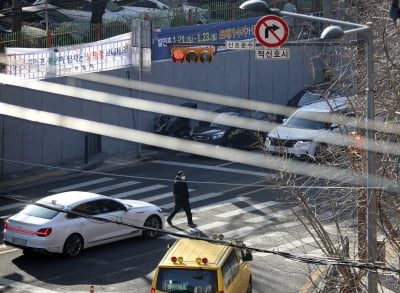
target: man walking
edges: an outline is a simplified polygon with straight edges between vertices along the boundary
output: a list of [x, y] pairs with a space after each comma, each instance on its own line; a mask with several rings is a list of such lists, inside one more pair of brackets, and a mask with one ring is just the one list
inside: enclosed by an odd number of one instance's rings
[[192, 222], [192, 215], [189, 200], [189, 195], [188, 186], [186, 180], [185, 173], [182, 171], [178, 171], [178, 172], [173, 185], [173, 193], [175, 200], [175, 205], [174, 209], [167, 219], [168, 224], [172, 226], [172, 219], [175, 215], [177, 213], [182, 209], [185, 211], [188, 223], [188, 226], [193, 227], [197, 226]]

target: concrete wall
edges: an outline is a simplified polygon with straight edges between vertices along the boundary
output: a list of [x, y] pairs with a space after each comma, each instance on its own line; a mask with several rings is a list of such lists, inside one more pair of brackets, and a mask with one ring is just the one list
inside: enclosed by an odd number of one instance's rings
[[[255, 52], [245, 51], [221, 52], [216, 54], [214, 63], [208, 64], [200, 64], [174, 63], [169, 60], [153, 62], [151, 71], [142, 73], [141, 77], [143, 81], [220, 94], [245, 99], [269, 102], [283, 105], [298, 91], [321, 80], [323, 68], [319, 59], [319, 49], [311, 47], [290, 47], [290, 60], [255, 60]], [[86, 133], [27, 121], [6, 116], [1, 116], [0, 121], [1, 136], [0, 153], [1, 157], [0, 174], [7, 174], [35, 167], [31, 164], [52, 165], [71, 160], [81, 160], [84, 156], [84, 138]], [[3, 102], [46, 111], [132, 128], [136, 128], [134, 117], [138, 112], [134, 110], [80, 100], [71, 97], [0, 84], [0, 100]], [[89, 82], [77, 79], [72, 76], [48, 80], [56, 83], [72, 85], [78, 88], [86, 88], [125, 96], [138, 97], [137, 91], [99, 83]], [[110, 154], [131, 150], [136, 147], [134, 143], [103, 137], [101, 151]], [[140, 98], [176, 104], [181, 104], [184, 100], [173, 97], [142, 92]], [[155, 113], [143, 111], [140, 115], [140, 130], [153, 131]], [[101, 73], [104, 74], [127, 79], [128, 68]], [[198, 103], [198, 109], [215, 110], [220, 105]], [[131, 78], [138, 80], [139, 74], [135, 70]]]

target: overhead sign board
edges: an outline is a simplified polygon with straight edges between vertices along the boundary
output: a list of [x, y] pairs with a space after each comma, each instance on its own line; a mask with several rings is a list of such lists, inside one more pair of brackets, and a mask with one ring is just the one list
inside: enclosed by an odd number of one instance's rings
[[282, 45], [287, 41], [289, 34], [289, 29], [288, 25], [284, 19], [274, 15], [267, 15], [269, 16], [262, 17], [256, 24], [255, 30], [255, 34], [257, 41], [261, 44], [266, 47], [278, 47]]
[[230, 40], [226, 40], [225, 45], [227, 50], [254, 50], [256, 46], [256, 45], [255, 41], [251, 40], [251, 41]]

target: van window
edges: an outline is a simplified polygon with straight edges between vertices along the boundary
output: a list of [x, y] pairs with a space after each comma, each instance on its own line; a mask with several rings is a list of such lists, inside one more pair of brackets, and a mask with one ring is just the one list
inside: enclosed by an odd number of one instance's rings
[[205, 293], [213, 293], [217, 292], [218, 288], [217, 283], [217, 270], [211, 270], [180, 268], [159, 268], [157, 279], [156, 290], [159, 290], [163, 292], [182, 293], [196, 293], [200, 292]]
[[225, 287], [228, 288], [231, 283], [236, 276], [239, 272], [239, 266], [238, 259], [236, 255], [235, 250], [232, 250], [232, 251], [224, 264], [222, 268], [223, 277], [224, 279]]

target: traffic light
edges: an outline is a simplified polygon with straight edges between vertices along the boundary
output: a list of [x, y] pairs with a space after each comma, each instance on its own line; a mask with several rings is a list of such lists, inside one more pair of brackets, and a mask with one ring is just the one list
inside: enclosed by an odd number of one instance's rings
[[208, 63], [212, 62], [215, 54], [215, 49], [213, 48], [185, 48], [177, 47], [171, 49], [172, 61], [175, 62], [192, 62], [196, 63], [197, 62]]

